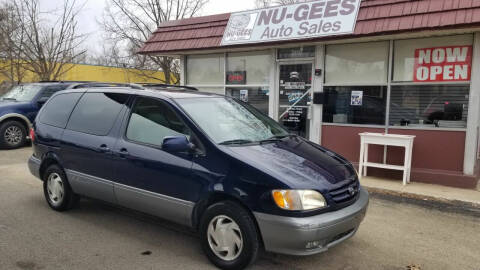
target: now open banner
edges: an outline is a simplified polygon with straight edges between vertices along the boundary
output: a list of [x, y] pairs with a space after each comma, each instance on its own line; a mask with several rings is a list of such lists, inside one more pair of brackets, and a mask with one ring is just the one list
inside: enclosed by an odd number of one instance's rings
[[433, 82], [456, 81], [469, 81], [471, 78], [472, 60], [473, 46], [454, 46], [442, 47], [424, 48], [415, 50], [414, 82]]
[[253, 43], [298, 39], [353, 33], [355, 28], [356, 20], [360, 6], [361, 0], [319, 0], [310, 2], [275, 7], [257, 10], [241, 12], [235, 13], [231, 15], [223, 36], [222, 45], [227, 45]]

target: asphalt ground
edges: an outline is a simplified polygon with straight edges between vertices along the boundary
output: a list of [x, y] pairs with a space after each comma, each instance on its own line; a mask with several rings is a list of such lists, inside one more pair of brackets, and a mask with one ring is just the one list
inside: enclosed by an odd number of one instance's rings
[[[28, 172], [26, 161], [31, 153], [30, 147], [12, 151], [0, 151], [0, 269], [176, 269], [214, 269], [202, 252], [196, 233], [186, 228], [152, 217], [92, 200], [82, 199], [78, 207], [64, 214], [51, 211], [44, 200], [41, 183]], [[366, 218], [355, 237], [322, 254], [306, 257], [285, 256], [263, 252], [251, 269], [369, 269], [463, 269], [480, 270], [480, 216], [477, 212], [454, 206], [393, 197], [386, 195], [373, 195]]]

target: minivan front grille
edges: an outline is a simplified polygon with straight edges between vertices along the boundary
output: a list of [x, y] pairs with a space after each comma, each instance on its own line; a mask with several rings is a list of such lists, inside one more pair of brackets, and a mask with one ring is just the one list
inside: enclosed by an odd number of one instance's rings
[[355, 178], [354, 180], [350, 181], [343, 185], [337, 188], [330, 190], [329, 194], [332, 199], [336, 204], [340, 204], [348, 202], [356, 198], [359, 192], [359, 183], [358, 183]]

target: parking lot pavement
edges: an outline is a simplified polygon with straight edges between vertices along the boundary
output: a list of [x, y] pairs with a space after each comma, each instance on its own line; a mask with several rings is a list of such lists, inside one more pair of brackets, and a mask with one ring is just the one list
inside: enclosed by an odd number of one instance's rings
[[[0, 269], [178, 269], [213, 269], [211, 265], [203, 254], [195, 233], [167, 222], [90, 200], [82, 200], [78, 208], [66, 213], [57, 213], [49, 209], [43, 197], [41, 183], [29, 174], [26, 161], [31, 152], [30, 148], [12, 151], [0, 151]], [[435, 207], [422, 207], [403, 202], [372, 198], [366, 219], [355, 237], [323, 254], [307, 257], [295, 257], [263, 253], [252, 269], [404, 269], [411, 265], [416, 265], [424, 269], [466, 269], [479, 270], [480, 218], [476, 215], [466, 215], [451, 209], [446, 213]]]

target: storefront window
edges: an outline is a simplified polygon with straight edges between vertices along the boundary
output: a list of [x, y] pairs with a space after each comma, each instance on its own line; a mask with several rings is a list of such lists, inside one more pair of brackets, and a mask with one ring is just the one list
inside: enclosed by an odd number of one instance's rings
[[262, 52], [232, 53], [228, 54], [227, 61], [227, 66], [226, 81], [228, 85], [269, 85], [270, 70], [273, 67], [271, 54], [267, 51]]
[[[454, 64], [460, 62], [466, 62], [469, 60], [464, 58], [468, 55], [468, 51], [464, 51], [460, 46], [470, 46], [474, 43], [472, 35], [458, 35], [452, 36], [419, 39], [401, 40], [395, 41], [394, 46], [394, 70], [393, 81], [399, 82], [424, 81], [450, 81], [455, 80], [455, 68]], [[429, 69], [425, 71], [419, 70], [415, 60], [416, 51], [420, 54], [420, 49], [427, 49], [422, 51], [421, 62], [427, 66], [435, 66], [435, 70]], [[463, 76], [464, 71], [463, 64], [457, 68], [457, 80]], [[433, 76], [431, 72], [435, 72], [438, 75]], [[451, 65], [452, 68], [446, 67]], [[470, 72], [469, 70], [464, 72]]]
[[210, 55], [193, 55], [187, 57], [186, 73], [187, 79], [187, 84], [192, 86], [197, 85], [224, 85], [224, 76], [225, 72], [224, 54], [212, 54]]
[[311, 58], [315, 57], [315, 46], [310, 46], [306, 47], [300, 47], [292, 48], [278, 49], [278, 59], [294, 59], [307, 58]]
[[227, 87], [226, 92], [227, 95], [238, 99], [244, 102], [248, 103], [268, 116], [269, 110], [269, 87]]
[[325, 102], [323, 108], [323, 122], [327, 123], [352, 124], [385, 125], [387, 92], [387, 86], [362, 86], [354, 87], [336, 86], [334, 87], [324, 87], [325, 97]]
[[466, 128], [468, 111], [469, 85], [409, 85], [407, 86], [392, 86], [391, 94], [390, 117], [390, 125], [395, 126], [406, 126], [424, 128], [432, 128], [436, 127], [445, 128]]
[[370, 43], [362, 43], [335, 45], [329, 45], [326, 49], [326, 74], [325, 76], [327, 84], [350, 84], [354, 83], [379, 84], [387, 83], [389, 46], [389, 42], [374, 42]]
[[225, 94], [224, 87], [196, 87], [199, 91], [204, 92], [218, 94], [223, 95]]

